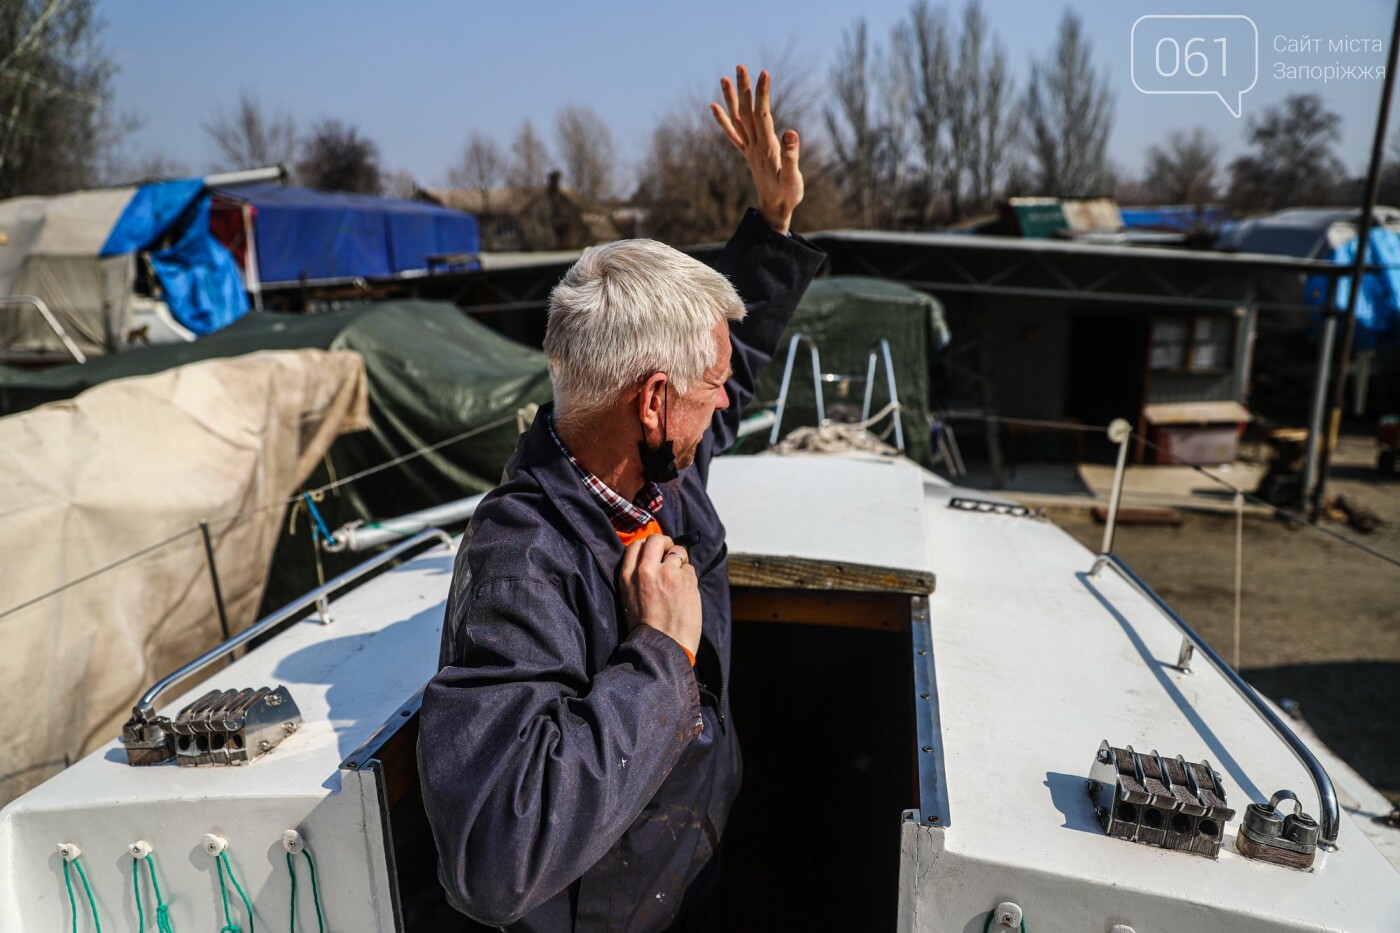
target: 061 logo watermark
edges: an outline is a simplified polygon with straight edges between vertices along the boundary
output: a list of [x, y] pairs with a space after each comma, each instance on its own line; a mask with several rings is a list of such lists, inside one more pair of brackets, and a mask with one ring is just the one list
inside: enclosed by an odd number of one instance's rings
[[1252, 19], [1243, 15], [1181, 15], [1144, 15], [1133, 24], [1130, 42], [1130, 67], [1133, 84], [1143, 94], [1215, 95], [1237, 119], [1242, 115], [1243, 96], [1255, 87], [1258, 79], [1258, 30]]

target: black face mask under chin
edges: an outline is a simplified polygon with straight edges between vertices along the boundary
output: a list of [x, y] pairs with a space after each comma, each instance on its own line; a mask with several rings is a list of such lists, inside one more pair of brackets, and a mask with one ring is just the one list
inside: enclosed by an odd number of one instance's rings
[[652, 447], [643, 439], [638, 444], [642, 465], [643, 475], [645, 482], [663, 483], [674, 479], [679, 475], [672, 440], [664, 440], [659, 447]]
[[643, 437], [638, 443], [644, 481], [652, 483], [664, 483], [674, 479], [679, 475], [672, 441], [667, 438], [667, 429], [669, 418], [669, 385], [663, 388], [663, 410], [662, 441], [659, 447], [653, 447], [646, 442], [645, 427], [642, 427]]

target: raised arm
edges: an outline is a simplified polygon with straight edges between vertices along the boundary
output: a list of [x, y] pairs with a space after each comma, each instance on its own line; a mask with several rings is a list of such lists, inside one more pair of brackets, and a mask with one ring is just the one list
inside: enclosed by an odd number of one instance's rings
[[735, 80], [720, 79], [725, 105], [709, 105], [717, 123], [748, 164], [758, 197], [758, 209], [745, 217], [715, 267], [729, 277], [748, 308], [745, 320], [731, 327], [733, 376], [725, 386], [732, 406], [715, 414], [708, 450], [724, 451], [734, 442], [739, 424], [754, 393], [758, 378], [777, 352], [780, 339], [803, 294], [825, 258], [822, 252], [790, 232], [792, 214], [804, 196], [804, 184], [799, 165], [800, 143], [797, 132], [789, 128], [779, 142], [771, 112], [771, 80], [767, 70], [760, 73], [755, 94], [746, 67], [737, 67]]
[[804, 195], [804, 183], [799, 166], [800, 141], [796, 130], [785, 131], [780, 142], [775, 131], [771, 107], [771, 78], [766, 70], [760, 73], [755, 97], [746, 66], [738, 65], [734, 83], [727, 77], [720, 79], [725, 106], [713, 102], [709, 107], [717, 123], [748, 164], [757, 191], [759, 212], [774, 231], [784, 235], [789, 233], [792, 215]]

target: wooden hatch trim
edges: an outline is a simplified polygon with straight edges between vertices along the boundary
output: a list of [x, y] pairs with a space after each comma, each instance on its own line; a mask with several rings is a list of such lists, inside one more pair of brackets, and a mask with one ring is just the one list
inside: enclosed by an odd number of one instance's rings
[[892, 632], [908, 632], [911, 620], [910, 597], [900, 594], [885, 593], [825, 591], [740, 587], [732, 589], [731, 598], [732, 617], [735, 621], [754, 622], [790, 623]]
[[731, 552], [728, 557], [730, 586], [806, 591], [841, 591], [851, 593], [868, 593], [914, 595], [926, 596], [935, 590], [935, 575], [931, 572], [839, 561], [785, 556], [747, 554]]

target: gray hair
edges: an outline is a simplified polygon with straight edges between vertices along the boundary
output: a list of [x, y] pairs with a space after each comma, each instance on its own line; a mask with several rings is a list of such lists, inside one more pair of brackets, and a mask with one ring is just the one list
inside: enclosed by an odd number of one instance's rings
[[648, 239], [620, 240], [587, 249], [551, 293], [544, 347], [553, 384], [557, 418], [569, 422], [613, 405], [619, 394], [656, 372], [665, 372], [676, 392], [685, 393], [718, 359], [718, 349], [712, 335], [717, 322], [743, 320], [745, 307], [729, 279], [699, 261], [661, 243]]

